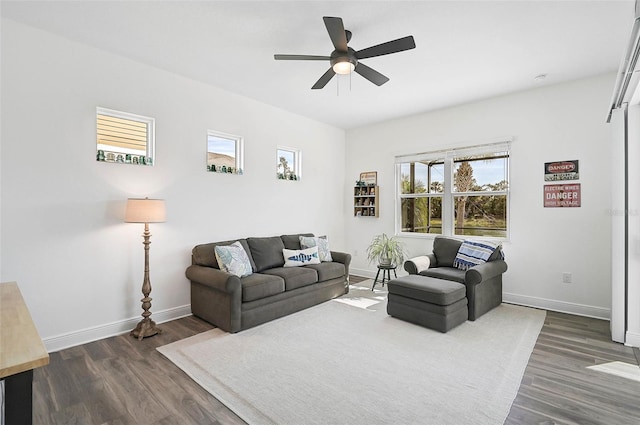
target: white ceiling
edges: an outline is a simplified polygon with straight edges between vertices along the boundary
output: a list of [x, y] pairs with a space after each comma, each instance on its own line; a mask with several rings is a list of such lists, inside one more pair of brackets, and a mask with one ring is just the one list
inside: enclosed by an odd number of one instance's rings
[[[160, 68], [174, 72], [340, 128], [349, 129], [401, 116], [418, 113], [550, 84], [616, 71], [627, 43], [633, 21], [634, 0], [582, 1], [563, 0], [545, 1], [254, 1], [3, 1], [1, 5], [2, 16]], [[273, 53], [329, 55], [333, 48], [322, 20], [322, 16], [339, 16], [353, 33], [349, 46], [357, 50], [408, 35], [415, 36], [416, 49], [382, 57], [366, 59], [362, 62], [389, 77], [389, 82], [379, 88], [358, 75], [336, 77], [322, 90], [310, 90], [311, 86], [329, 67], [328, 63], [317, 61], [274, 61]], [[537, 74], [549, 75], [543, 82], [533, 81]]]

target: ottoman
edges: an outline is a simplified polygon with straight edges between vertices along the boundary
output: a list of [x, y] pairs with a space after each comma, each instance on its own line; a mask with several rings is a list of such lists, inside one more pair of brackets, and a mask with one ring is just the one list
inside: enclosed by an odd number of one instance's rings
[[466, 287], [461, 283], [419, 275], [411, 275], [387, 281], [388, 293], [387, 313], [394, 317], [439, 331], [444, 333], [467, 320], [468, 314], [466, 291]]

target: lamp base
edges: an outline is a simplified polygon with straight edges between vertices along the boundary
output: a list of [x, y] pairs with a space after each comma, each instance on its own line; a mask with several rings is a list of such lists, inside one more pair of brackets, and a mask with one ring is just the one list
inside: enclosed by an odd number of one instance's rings
[[143, 338], [152, 336], [158, 334], [163, 331], [155, 325], [157, 324], [152, 320], [148, 318], [145, 318], [137, 324], [136, 328], [131, 331], [130, 335], [138, 339], [138, 340], [142, 340]]

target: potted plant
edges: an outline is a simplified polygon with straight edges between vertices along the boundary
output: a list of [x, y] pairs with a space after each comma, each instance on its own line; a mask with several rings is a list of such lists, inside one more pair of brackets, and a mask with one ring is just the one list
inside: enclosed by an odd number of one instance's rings
[[379, 266], [390, 266], [394, 265], [397, 266], [402, 264], [405, 254], [403, 244], [394, 236], [389, 238], [385, 233], [375, 236], [371, 243], [367, 249], [367, 256], [370, 263], [377, 259]]

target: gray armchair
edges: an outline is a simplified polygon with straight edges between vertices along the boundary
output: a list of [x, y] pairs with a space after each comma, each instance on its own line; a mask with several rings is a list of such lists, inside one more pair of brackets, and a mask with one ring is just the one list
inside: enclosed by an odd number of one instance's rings
[[463, 241], [458, 239], [441, 236], [437, 236], [434, 241], [432, 253], [425, 256], [413, 258], [405, 261], [404, 268], [408, 273], [438, 278], [461, 283], [466, 286], [466, 295], [468, 302], [468, 320], [474, 320], [502, 303], [502, 275], [507, 269], [507, 265], [503, 258], [500, 248], [496, 249], [486, 262], [472, 267], [465, 271], [454, 267], [454, 260]]

